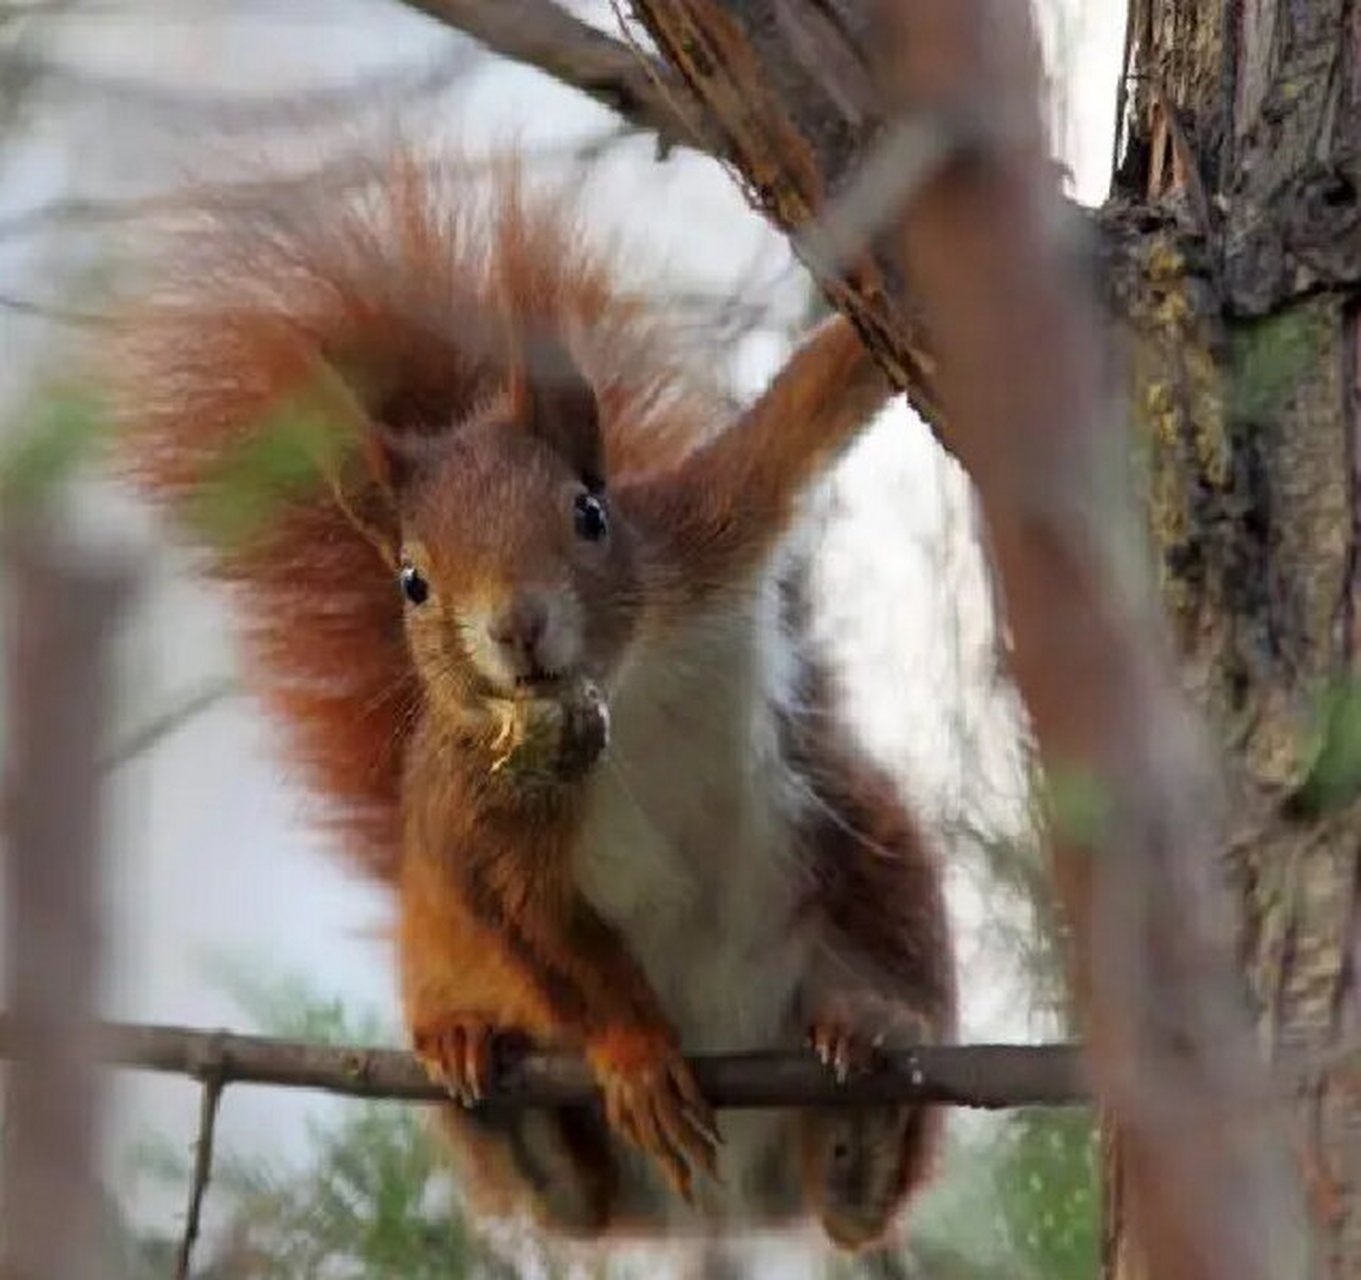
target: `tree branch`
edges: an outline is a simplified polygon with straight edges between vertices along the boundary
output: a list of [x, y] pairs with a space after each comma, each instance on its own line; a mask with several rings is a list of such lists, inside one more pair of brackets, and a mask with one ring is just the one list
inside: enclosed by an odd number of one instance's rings
[[[935, 1046], [887, 1056], [882, 1067], [841, 1084], [809, 1053], [751, 1053], [693, 1058], [697, 1081], [716, 1107], [835, 1106], [910, 1100], [984, 1109], [1081, 1103], [1085, 1097], [1078, 1049], [1068, 1044]], [[98, 1056], [107, 1065], [189, 1076], [197, 1080], [316, 1089], [354, 1097], [425, 1101], [447, 1101], [447, 1092], [431, 1082], [417, 1059], [405, 1050], [329, 1045], [162, 1025], [101, 1023], [97, 1032]], [[528, 1106], [590, 1104], [597, 1090], [586, 1062], [574, 1056], [551, 1054], [506, 1055], [500, 1060], [486, 1106]], [[14, 1056], [14, 1042], [9, 1018], [0, 1018], [0, 1058]]]
[[713, 151], [712, 141], [705, 138], [704, 111], [689, 89], [662, 65], [644, 57], [546, 0], [401, 0], [404, 4], [473, 38], [493, 52], [532, 67], [584, 93], [636, 125], [656, 133], [663, 149], [678, 145]]
[[[703, 24], [683, 15], [668, 25], [663, 13], [680, 7], [636, 2], [632, 8], [684, 74], [683, 78], [652, 57], [587, 25], [546, 0], [401, 0], [405, 4], [472, 37], [496, 53], [535, 68], [597, 100], [631, 122], [658, 134], [661, 146], [686, 145], [728, 162], [751, 200], [790, 241], [832, 305], [849, 318], [893, 382], [923, 419], [938, 429], [941, 418], [934, 390], [934, 362], [927, 335], [909, 313], [893, 303], [880, 278], [881, 267], [862, 253], [850, 264], [830, 260], [817, 235], [827, 193], [796, 127], [782, 121], [762, 87], [756, 60], [728, 58], [739, 47], [730, 41], [722, 50], [711, 49]], [[870, 105], [852, 86], [865, 78], [859, 52], [849, 48], [849, 32], [835, 24], [813, 33], [820, 71], [832, 68], [840, 78], [837, 96], [857, 118], [855, 129], [838, 133], [839, 140], [872, 134], [874, 120], [863, 115]], [[857, 151], [842, 147], [842, 158], [857, 159]]]

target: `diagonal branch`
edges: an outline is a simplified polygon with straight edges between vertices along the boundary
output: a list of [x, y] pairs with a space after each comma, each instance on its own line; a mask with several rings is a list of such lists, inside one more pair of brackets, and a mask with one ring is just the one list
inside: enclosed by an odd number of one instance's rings
[[665, 67], [647, 59], [547, 0], [402, 0], [408, 6], [471, 37], [495, 53], [534, 68], [587, 95], [639, 127], [656, 133], [663, 148], [681, 145], [703, 150], [714, 149], [698, 132], [705, 113], [688, 88]]
[[[878, 1069], [841, 1084], [811, 1053], [749, 1053], [693, 1058], [698, 1083], [716, 1107], [836, 1106], [901, 1101], [918, 1101], [984, 1109], [1081, 1103], [1085, 1096], [1078, 1050], [1072, 1045], [933, 1046], [887, 1056]], [[97, 1032], [98, 1057], [108, 1065], [187, 1076], [220, 1086], [242, 1083], [316, 1089], [354, 1097], [425, 1101], [446, 1101], [448, 1094], [430, 1080], [413, 1054], [393, 1049], [329, 1045], [160, 1025], [102, 1023]], [[590, 1104], [597, 1092], [588, 1065], [578, 1057], [556, 1054], [502, 1055], [486, 1105], [523, 1106]], [[0, 1017], [0, 1058], [12, 1057], [16, 1049], [10, 1020]]]
[[[402, 0], [408, 5], [470, 36], [497, 54], [533, 67], [589, 95], [639, 127], [657, 132], [662, 149], [678, 144], [704, 151], [730, 164], [753, 204], [786, 234], [830, 302], [850, 319], [893, 383], [923, 419], [939, 428], [940, 412], [934, 390], [934, 364], [927, 335], [908, 313], [893, 304], [875, 263], [861, 252], [849, 264], [830, 260], [819, 240], [819, 217], [827, 212], [818, 162], [794, 125], [787, 125], [764, 93], [756, 60], [738, 56], [742, 42], [730, 39], [715, 47], [706, 28], [684, 6], [640, 3], [632, 7], [683, 77], [636, 46], [613, 39], [545, 0]], [[839, 97], [858, 113], [869, 105], [849, 85], [864, 78], [862, 65], [846, 50], [845, 32], [834, 26], [816, 33], [818, 56], [843, 77]], [[871, 133], [869, 120], [861, 120], [860, 133]]]

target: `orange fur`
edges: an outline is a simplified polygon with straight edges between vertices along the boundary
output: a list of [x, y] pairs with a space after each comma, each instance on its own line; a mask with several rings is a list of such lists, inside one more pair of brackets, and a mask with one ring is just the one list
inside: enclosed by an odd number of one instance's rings
[[[107, 365], [125, 435], [119, 456], [143, 491], [188, 519], [255, 446], [284, 438], [280, 413], [299, 415], [312, 469], [273, 488], [259, 521], [208, 545], [210, 571], [231, 586], [245, 622], [249, 671], [348, 850], [399, 893], [402, 997], [414, 1043], [434, 1073], [464, 1095], [480, 1089], [493, 1035], [583, 1050], [600, 1080], [609, 1129], [651, 1154], [682, 1196], [691, 1193], [691, 1168], [713, 1162], [711, 1120], [682, 1059], [680, 1039], [628, 942], [575, 883], [573, 856], [585, 802], [575, 781], [543, 788], [493, 772], [494, 702], [559, 671], [609, 685], [637, 637], [670, 627], [761, 572], [795, 518], [799, 496], [889, 394], [887, 383], [844, 320], [833, 319], [793, 356], [770, 390], [733, 423], [716, 389], [677, 359], [662, 319], [618, 285], [575, 228], [565, 197], [529, 200], [512, 165], [483, 188], [455, 169], [435, 177], [400, 155], [353, 193], [290, 194], [287, 208], [215, 212], [157, 261], [159, 284], [121, 318]], [[828, 938], [859, 930], [879, 971], [908, 978], [930, 1024], [948, 1031], [954, 997], [942, 970], [948, 946], [933, 865], [894, 798], [851, 754], [829, 755], [795, 734], [790, 746], [832, 804], [867, 819], [896, 857], [890, 864], [836, 830], [790, 830], [823, 870], [812, 913]], [[605, 1132], [590, 1115], [562, 1112], [509, 1121], [452, 1112], [446, 1124], [493, 1204], [526, 1204], [556, 1229], [591, 1236], [621, 1225], [619, 1174]], [[918, 1176], [915, 1145], [888, 1186], [888, 1215]], [[608, 533], [586, 536], [575, 522], [581, 503], [607, 503]], [[421, 579], [422, 597], [406, 606], [392, 577], [397, 566]], [[509, 645], [540, 611], [523, 671]], [[919, 915], [894, 914], [904, 895], [918, 895]]]

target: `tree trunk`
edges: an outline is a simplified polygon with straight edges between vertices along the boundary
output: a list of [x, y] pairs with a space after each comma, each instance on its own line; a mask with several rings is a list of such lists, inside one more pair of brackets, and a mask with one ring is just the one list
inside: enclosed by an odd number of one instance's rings
[[[1339, 1279], [1361, 1276], [1361, 1095], [1356, 1079], [1361, 827], [1349, 741], [1358, 724], [1352, 672], [1357, 650], [1358, 312], [1361, 280], [1361, 7], [1343, 0], [1131, 0], [1128, 144], [1106, 219], [1109, 226], [1145, 223], [1146, 234], [1126, 239], [1113, 280], [1132, 334], [1131, 395], [1146, 461], [1147, 507], [1164, 600], [1188, 679], [1227, 748], [1236, 821], [1225, 863], [1241, 902], [1241, 956], [1263, 1047], [1292, 1086], [1293, 1135], [1320, 1247], [1316, 1273]], [[1109, 1274], [1127, 1280], [1143, 1276], [1124, 1233], [1121, 1197], [1109, 1197]]]

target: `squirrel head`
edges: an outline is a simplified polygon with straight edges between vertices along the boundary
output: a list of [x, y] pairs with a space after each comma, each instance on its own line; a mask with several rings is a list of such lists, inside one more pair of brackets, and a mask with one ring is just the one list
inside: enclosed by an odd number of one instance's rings
[[626, 523], [615, 516], [608, 489], [597, 399], [590, 385], [557, 343], [536, 344], [534, 359], [511, 371], [510, 385], [465, 421], [437, 435], [408, 439], [372, 428], [368, 448], [370, 466], [389, 499], [400, 539], [393, 558], [413, 661], [434, 707], [455, 713], [489, 698], [550, 697], [583, 677], [604, 684], [632, 634], [639, 607], [635, 547]]

